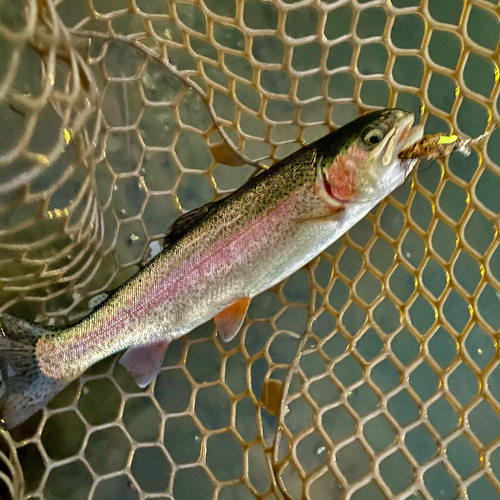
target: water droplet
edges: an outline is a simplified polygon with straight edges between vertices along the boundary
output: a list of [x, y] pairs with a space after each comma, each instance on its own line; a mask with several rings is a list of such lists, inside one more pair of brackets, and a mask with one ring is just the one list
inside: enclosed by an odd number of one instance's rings
[[115, 185], [113, 188], [114, 191], [118, 191], [119, 187], [118, 189], [118, 185]]
[[109, 295], [109, 294], [104, 292], [104, 293], [99, 294], [89, 300], [88, 305], [89, 308], [92, 309], [96, 307], [100, 304], [105, 300], [106, 300]]
[[194, 439], [197, 443], [201, 441], [201, 436], [198, 434], [196, 434]]
[[146, 186], [145, 180], [143, 176], [140, 176], [139, 181], [138, 183], [140, 188], [147, 193], [148, 191], [147, 184]]
[[139, 236], [137, 234], [133, 233], [132, 233], [129, 239], [132, 242], [138, 241], [139, 240]]
[[84, 395], [87, 395], [89, 392], [90, 391], [88, 387], [86, 386], [84, 386], [82, 391]]
[[320, 455], [326, 452], [326, 447], [324, 446], [319, 447], [316, 451], [316, 454], [319, 455]]
[[479, 347], [477, 351], [481, 356], [483, 354], [483, 350], [480, 348]]
[[121, 210], [120, 208], [120, 213], [121, 215], [125, 215], [126, 213], [125, 209], [123, 207]]
[[65, 128], [63, 132], [64, 132], [64, 137], [66, 145], [68, 145], [71, 140], [73, 136], [73, 130], [71, 129], [67, 129]]
[[46, 155], [42, 154], [38, 154], [37, 157], [38, 163], [39, 163], [44, 166], [48, 166], [50, 163], [50, 161]]
[[153, 89], [156, 87], [151, 77], [148, 73], [146, 73], [142, 76], [141, 80], [143, 85], [147, 88]]
[[315, 340], [311, 338], [312, 339], [308, 339], [306, 344], [305, 349], [314, 349], [316, 346], [316, 342]]
[[411, 256], [411, 252], [407, 251], [405, 253], [405, 257], [408, 258], [412, 257]]
[[151, 253], [150, 258], [152, 258], [156, 256], [157, 254], [161, 252], [162, 248], [162, 247], [159, 241], [153, 241], [149, 246]]

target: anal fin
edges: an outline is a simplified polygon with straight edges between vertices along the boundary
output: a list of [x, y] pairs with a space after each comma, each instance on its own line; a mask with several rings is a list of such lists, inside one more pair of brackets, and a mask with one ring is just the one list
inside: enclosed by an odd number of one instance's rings
[[222, 311], [214, 318], [215, 324], [222, 339], [226, 342], [232, 341], [237, 334], [243, 322], [251, 300], [249, 297], [245, 297], [238, 300]]
[[139, 387], [144, 388], [148, 386], [154, 379], [160, 370], [169, 342], [162, 341], [157, 343], [135, 347], [130, 347], [124, 354], [119, 361], [131, 374]]

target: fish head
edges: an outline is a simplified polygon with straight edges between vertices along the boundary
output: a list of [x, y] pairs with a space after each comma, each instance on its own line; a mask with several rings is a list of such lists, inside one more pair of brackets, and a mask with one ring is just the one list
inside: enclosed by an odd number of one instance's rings
[[398, 154], [423, 137], [423, 126], [413, 127], [414, 114], [406, 111], [397, 109], [386, 109], [370, 113], [353, 121], [321, 140], [316, 151], [316, 193], [329, 205], [335, 207], [344, 206], [348, 203], [379, 200], [386, 196], [402, 183], [416, 164], [416, 160], [399, 160]]

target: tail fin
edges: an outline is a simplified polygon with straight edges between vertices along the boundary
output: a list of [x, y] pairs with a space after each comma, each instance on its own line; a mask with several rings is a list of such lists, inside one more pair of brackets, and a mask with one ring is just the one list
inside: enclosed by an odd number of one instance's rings
[[43, 336], [54, 332], [50, 328], [2, 313], [0, 317], [0, 424], [8, 429], [15, 427], [43, 407], [59, 392], [68, 384], [63, 381], [46, 377], [39, 368], [35, 353], [36, 341]]

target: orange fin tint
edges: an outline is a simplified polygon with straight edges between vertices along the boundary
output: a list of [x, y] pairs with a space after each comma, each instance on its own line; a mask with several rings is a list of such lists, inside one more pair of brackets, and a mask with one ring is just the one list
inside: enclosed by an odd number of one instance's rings
[[121, 358], [119, 362], [131, 373], [139, 387], [144, 388], [152, 382], [160, 370], [169, 342], [162, 341], [157, 343], [143, 346], [129, 348]]
[[228, 145], [225, 141], [212, 144], [210, 144], [210, 150], [212, 155], [216, 161], [218, 163], [229, 166], [242, 166], [246, 164], [246, 161], [232, 149]]
[[243, 322], [250, 303], [251, 298], [245, 297], [237, 301], [219, 313], [214, 319], [216, 326], [221, 337], [226, 342], [232, 341], [237, 334]]
[[265, 381], [262, 387], [261, 400], [265, 409], [269, 413], [274, 416], [279, 416], [280, 411], [281, 407], [281, 402], [283, 394], [283, 382], [278, 380], [273, 379], [269, 379]]

